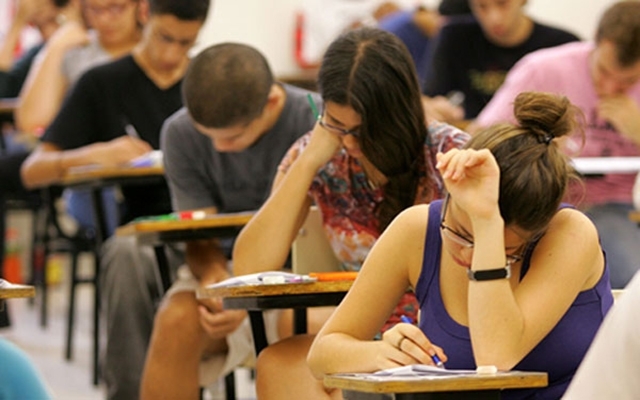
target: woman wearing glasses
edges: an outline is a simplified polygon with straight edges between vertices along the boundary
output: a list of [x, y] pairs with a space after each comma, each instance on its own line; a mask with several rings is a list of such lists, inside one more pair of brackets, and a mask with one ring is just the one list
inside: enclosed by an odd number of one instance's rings
[[[448, 125], [433, 122], [426, 127], [418, 83], [411, 57], [401, 41], [391, 34], [377, 29], [363, 28], [345, 34], [334, 41], [326, 52], [319, 72], [318, 83], [324, 106], [314, 130], [295, 143], [283, 160], [275, 180], [271, 196], [237, 238], [233, 255], [234, 273], [238, 275], [280, 269], [284, 265], [292, 243], [313, 202], [320, 208], [325, 230], [334, 251], [346, 270], [358, 270], [374, 243], [393, 218], [404, 209], [415, 204], [424, 204], [443, 196], [444, 185], [435, 167], [437, 153], [462, 146], [468, 135]], [[396, 300], [397, 310], [389, 321], [389, 326], [399, 321], [402, 314], [417, 320], [417, 303], [412, 293]], [[277, 390], [285, 375], [269, 367], [258, 370], [258, 388], [261, 398], [270, 398], [260, 386], [266, 384]], [[310, 309], [310, 332], [316, 332], [332, 310]], [[282, 354], [298, 355], [303, 363], [311, 339], [295, 350], [286, 348]], [[272, 398], [304, 398], [276, 393]], [[281, 325], [291, 329], [290, 323]]]
[[[503, 398], [558, 399], [564, 393], [612, 302], [608, 270], [595, 227], [581, 212], [561, 203], [573, 171], [555, 140], [572, 132], [575, 124], [575, 109], [566, 98], [543, 93], [523, 93], [516, 98], [514, 106], [517, 125], [497, 125], [474, 136], [462, 150], [455, 149], [438, 156], [438, 167], [449, 194], [446, 199], [410, 208], [397, 217], [373, 248], [350, 292], [317, 336], [309, 355], [309, 364], [316, 377], [337, 372], [367, 372], [410, 364], [433, 364], [435, 354], [448, 369], [474, 369], [478, 366], [492, 365], [501, 370], [545, 371], [550, 375], [547, 388], [503, 392]], [[419, 326], [401, 323], [386, 331], [380, 342], [372, 339], [407, 286], [413, 287], [420, 303], [421, 316]]]

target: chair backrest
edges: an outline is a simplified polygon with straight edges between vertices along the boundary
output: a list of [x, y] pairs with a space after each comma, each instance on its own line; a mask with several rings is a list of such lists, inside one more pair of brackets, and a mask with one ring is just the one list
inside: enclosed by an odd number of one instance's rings
[[340, 270], [340, 262], [336, 257], [323, 229], [321, 214], [319, 210], [316, 206], [312, 206], [309, 211], [308, 215], [300, 230], [292, 246], [292, 268], [294, 273], [301, 274], [307, 274], [310, 272], [317, 272], [336, 271]]

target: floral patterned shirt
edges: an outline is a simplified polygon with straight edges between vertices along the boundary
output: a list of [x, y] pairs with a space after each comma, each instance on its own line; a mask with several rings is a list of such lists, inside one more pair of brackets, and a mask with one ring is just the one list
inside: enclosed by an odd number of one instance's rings
[[[318, 171], [308, 192], [321, 212], [324, 229], [335, 253], [345, 270], [359, 270], [368, 253], [381, 233], [375, 213], [376, 206], [382, 202], [384, 194], [383, 188], [371, 188], [361, 164], [343, 149]], [[436, 153], [445, 152], [453, 148], [461, 148], [469, 138], [468, 134], [444, 123], [434, 122], [429, 125], [425, 146], [425, 163], [418, 187], [414, 204], [423, 204], [443, 197], [445, 188], [442, 178], [436, 168]], [[406, 292], [381, 331], [385, 331], [400, 321], [402, 315], [416, 322], [419, 306], [413, 292]], [[283, 159], [278, 170], [285, 173], [310, 141], [310, 132], [295, 142]]]

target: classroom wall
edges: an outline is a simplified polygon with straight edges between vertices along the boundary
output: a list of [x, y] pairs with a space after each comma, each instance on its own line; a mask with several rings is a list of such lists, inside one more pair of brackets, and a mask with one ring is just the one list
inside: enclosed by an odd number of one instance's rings
[[[257, 0], [213, 0], [213, 5], [208, 20], [203, 30], [195, 52], [209, 45], [227, 41], [236, 41], [250, 44], [261, 50], [268, 58], [276, 75], [290, 75], [299, 72], [293, 54], [295, 14], [304, 0], [277, 0], [273, 1]], [[584, 39], [592, 38], [600, 13], [617, 0], [528, 0], [527, 8], [530, 15], [539, 20], [568, 29]], [[430, 0], [425, 2], [430, 5], [438, 2]]]

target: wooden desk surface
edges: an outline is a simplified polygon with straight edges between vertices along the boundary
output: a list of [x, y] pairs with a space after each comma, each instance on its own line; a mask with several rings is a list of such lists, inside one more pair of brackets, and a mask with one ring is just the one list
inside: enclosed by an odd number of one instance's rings
[[419, 393], [442, 392], [457, 392], [483, 390], [495, 390], [525, 388], [546, 387], [548, 383], [547, 374], [542, 372], [529, 372], [513, 371], [491, 375], [458, 375], [443, 377], [428, 377], [414, 378], [400, 377], [396, 380], [375, 381], [360, 377], [355, 377], [340, 375], [328, 375], [324, 377], [324, 386], [370, 393]]
[[87, 166], [72, 169], [62, 178], [61, 183], [66, 186], [72, 185], [76, 185], [93, 181], [97, 181], [113, 179], [160, 176], [164, 174], [164, 167], [106, 167]]
[[35, 286], [25, 285], [12, 284], [5, 280], [0, 279], [0, 300], [14, 298], [27, 298], [35, 296]]
[[192, 230], [212, 228], [233, 227], [242, 226], [246, 225], [255, 213], [252, 212], [242, 213], [215, 214], [203, 219], [195, 220], [145, 220], [130, 223], [120, 227], [116, 231], [116, 235], [121, 236], [127, 236], [140, 234], [173, 231]]
[[299, 295], [326, 293], [347, 292], [353, 284], [353, 281], [324, 281], [320, 282], [295, 283], [277, 284], [246, 285], [240, 286], [212, 288], [201, 288], [197, 290], [197, 298], [217, 297], [230, 298], [255, 297]]
[[243, 213], [216, 214], [206, 218], [198, 220], [151, 220], [135, 221], [121, 227], [116, 230], [116, 235], [121, 236], [135, 236], [138, 243], [144, 245], [157, 245], [165, 243], [178, 242], [207, 239], [231, 237], [236, 236], [241, 228], [252, 218], [254, 212], [247, 212]]

